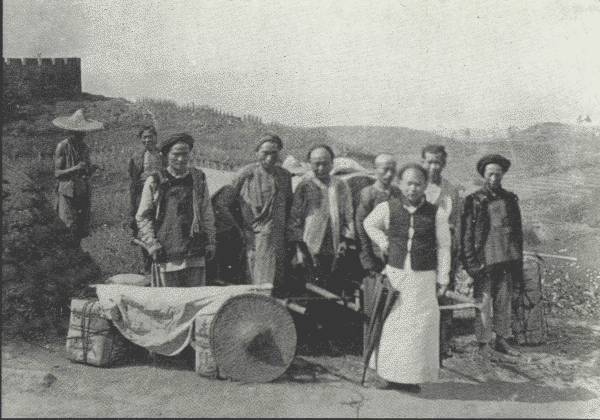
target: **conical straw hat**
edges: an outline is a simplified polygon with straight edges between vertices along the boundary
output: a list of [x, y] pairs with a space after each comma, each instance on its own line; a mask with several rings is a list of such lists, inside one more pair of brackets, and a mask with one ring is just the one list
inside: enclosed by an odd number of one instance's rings
[[233, 296], [223, 304], [212, 321], [210, 336], [211, 349], [221, 376], [239, 381], [263, 383], [277, 379], [288, 369], [295, 356], [297, 336], [293, 320], [286, 308], [271, 297], [251, 293]]
[[83, 109], [78, 109], [73, 115], [66, 117], [57, 117], [51, 122], [56, 126], [63, 129], [71, 131], [85, 131], [83, 132], [99, 130], [104, 128], [104, 124], [98, 121], [86, 118]]

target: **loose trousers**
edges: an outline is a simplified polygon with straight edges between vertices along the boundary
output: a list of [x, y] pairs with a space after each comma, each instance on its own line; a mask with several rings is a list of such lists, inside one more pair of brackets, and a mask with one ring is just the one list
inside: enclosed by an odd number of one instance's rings
[[511, 310], [512, 286], [514, 275], [514, 270], [510, 264], [498, 264], [487, 268], [485, 273], [483, 273], [475, 279], [474, 286], [474, 298], [482, 303], [481, 311], [479, 310], [475, 322], [475, 334], [479, 343], [489, 343], [492, 339], [492, 330], [498, 336], [506, 338], [511, 336]]
[[58, 193], [57, 202], [57, 212], [59, 217], [70, 231], [77, 242], [89, 235], [91, 200], [91, 194], [84, 194], [72, 198]]
[[181, 270], [166, 272], [161, 272], [161, 275], [164, 281], [165, 287], [193, 287], [204, 286], [206, 285], [205, 272], [205, 267], [190, 267]]

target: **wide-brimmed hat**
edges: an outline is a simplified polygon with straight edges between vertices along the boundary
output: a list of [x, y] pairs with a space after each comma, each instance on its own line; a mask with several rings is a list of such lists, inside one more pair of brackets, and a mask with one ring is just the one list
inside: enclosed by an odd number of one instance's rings
[[186, 133], [176, 133], [161, 141], [159, 147], [159, 149], [163, 155], [166, 155], [169, 151], [171, 147], [175, 144], [179, 142], [183, 142], [189, 145], [190, 149], [193, 149], [194, 140], [192, 136]]
[[278, 378], [288, 369], [295, 356], [297, 337], [294, 322], [286, 308], [271, 297], [253, 293], [234, 296], [226, 301], [217, 312], [211, 324], [210, 337], [211, 349], [221, 376], [243, 382], [268, 382]]
[[52, 122], [55, 126], [65, 130], [86, 132], [100, 130], [104, 128], [103, 123], [95, 120], [89, 119], [85, 116], [83, 109], [79, 109], [70, 116], [64, 116], [55, 118]]
[[482, 157], [478, 162], [476, 167], [481, 176], [484, 176], [485, 167], [489, 164], [497, 164], [502, 167], [503, 172], [507, 172], [511, 165], [511, 161], [501, 155], [497, 154], [489, 154]]

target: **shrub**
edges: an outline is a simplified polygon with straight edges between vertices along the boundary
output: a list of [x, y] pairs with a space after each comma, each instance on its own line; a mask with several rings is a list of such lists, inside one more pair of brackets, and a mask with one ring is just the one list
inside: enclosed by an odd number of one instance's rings
[[89, 255], [83, 252], [79, 246], [75, 246], [66, 227], [57, 217], [49, 204], [27, 175], [4, 162], [3, 167], [3, 208], [2, 295], [2, 315], [3, 329], [10, 334], [30, 335], [42, 332], [47, 329], [57, 327], [69, 304], [71, 297], [82, 293], [87, 285], [97, 280], [100, 274], [99, 268]]

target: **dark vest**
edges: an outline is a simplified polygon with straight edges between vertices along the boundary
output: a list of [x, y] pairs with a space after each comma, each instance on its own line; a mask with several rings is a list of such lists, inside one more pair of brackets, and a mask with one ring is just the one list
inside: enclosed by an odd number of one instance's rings
[[388, 201], [390, 217], [389, 230], [389, 241], [388, 264], [393, 267], [403, 269], [406, 256], [408, 251], [409, 229], [412, 221], [414, 229], [410, 254], [412, 270], [419, 271], [437, 270], [437, 253], [436, 226], [435, 222], [437, 207], [425, 201], [412, 215], [403, 207], [401, 199], [397, 198], [392, 198]]
[[199, 235], [190, 236], [191, 227], [193, 219], [193, 178], [191, 173], [182, 178], [176, 178], [163, 169], [160, 174], [162, 179], [159, 185], [159, 198], [160, 202], [158, 215], [155, 222], [156, 236], [165, 251], [167, 260], [180, 259], [187, 257], [204, 255], [204, 242]]

